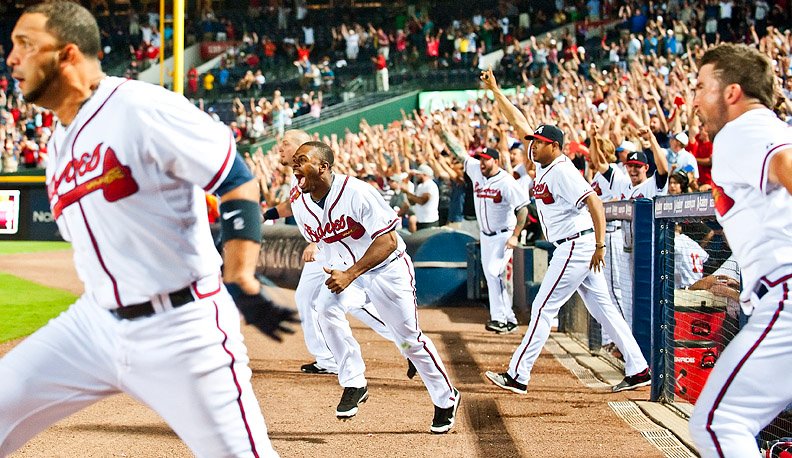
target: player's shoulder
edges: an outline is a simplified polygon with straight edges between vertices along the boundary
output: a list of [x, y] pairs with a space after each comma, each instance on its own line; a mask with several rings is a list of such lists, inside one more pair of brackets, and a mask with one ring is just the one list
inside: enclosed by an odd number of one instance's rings
[[113, 98], [121, 102], [126, 106], [142, 106], [151, 107], [153, 102], [164, 103], [172, 101], [183, 97], [175, 93], [156, 85], [141, 81], [121, 78], [117, 77], [107, 77], [109, 85], [113, 88]]

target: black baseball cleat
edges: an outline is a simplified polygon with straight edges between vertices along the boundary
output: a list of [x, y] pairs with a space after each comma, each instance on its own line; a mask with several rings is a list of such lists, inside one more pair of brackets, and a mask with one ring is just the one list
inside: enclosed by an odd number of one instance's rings
[[497, 333], [499, 334], [507, 332], [507, 323], [502, 322], [494, 320], [490, 320], [485, 325], [485, 330]]
[[514, 332], [517, 328], [518, 327], [517, 323], [511, 322], [507, 322], [505, 328], [506, 328], [504, 332], [501, 333], [510, 333]]
[[631, 376], [627, 376], [618, 384], [612, 387], [612, 392], [617, 392], [635, 389], [641, 387], [651, 385], [651, 374], [648, 367], [639, 373]]
[[301, 370], [303, 373], [314, 374], [335, 374], [338, 372], [331, 371], [322, 367], [318, 366], [317, 362], [315, 361], [308, 364], [301, 365]]
[[368, 398], [368, 392], [366, 386], [360, 388], [350, 387], [345, 387], [340, 401], [336, 410], [336, 416], [341, 419], [354, 417], [358, 410], [358, 404], [365, 402]]
[[491, 382], [500, 387], [518, 394], [527, 394], [527, 385], [518, 382], [511, 377], [508, 372], [500, 373], [496, 373], [488, 370], [485, 375]]
[[461, 398], [461, 396], [458, 390], [454, 388], [453, 390], [454, 398], [454, 404], [447, 408], [441, 408], [435, 405], [435, 411], [433, 421], [430, 429], [432, 433], [439, 434], [447, 433], [453, 426], [455, 422], [456, 413], [458, 409]]
[[417, 373], [417, 369], [416, 368], [410, 359], [409, 358], [407, 359], [408, 363], [408, 367], [407, 372], [406, 374], [409, 379], [413, 379]]

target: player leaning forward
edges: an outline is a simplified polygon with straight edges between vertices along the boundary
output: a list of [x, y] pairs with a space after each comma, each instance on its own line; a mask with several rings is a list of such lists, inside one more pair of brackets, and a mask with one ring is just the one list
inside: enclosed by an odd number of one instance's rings
[[[50, 158], [46, 172], [50, 205], [62, 236], [73, 243], [75, 266], [86, 292], [66, 311], [17, 346], [0, 361], [0, 456], [7, 456], [48, 425], [104, 398], [124, 391], [158, 412], [197, 456], [277, 456], [267, 436], [265, 423], [250, 382], [251, 372], [240, 329], [239, 313], [229, 292], [233, 290], [240, 309], [265, 332], [276, 338], [280, 323], [292, 315], [266, 301], [253, 274], [261, 237], [257, 186], [236, 152], [231, 133], [178, 95], [149, 84], [104, 76], [97, 56], [100, 44], [98, 25], [89, 12], [75, 3], [57, 2], [33, 6], [21, 16], [12, 33], [13, 49], [7, 60], [27, 102], [53, 109], [59, 119], [48, 147]], [[213, 245], [206, 216], [204, 191], [221, 195], [226, 245], [225, 279], [228, 289], [220, 281], [221, 259]]]
[[712, 176], [716, 215], [742, 272], [741, 305], [750, 318], [719, 357], [695, 406], [690, 422], [690, 431], [696, 446], [703, 457], [740, 457], [759, 456], [755, 436], [792, 401], [792, 385], [789, 380], [792, 357], [792, 131], [769, 109], [775, 102], [773, 65], [767, 57], [747, 46], [729, 44], [709, 49], [701, 59], [694, 102], [704, 128], [713, 140]]
[[486, 376], [499, 387], [518, 393], [526, 393], [531, 371], [550, 333], [551, 323], [564, 303], [577, 291], [591, 314], [602, 326], [625, 357], [625, 379], [613, 387], [613, 391], [633, 389], [651, 383], [648, 366], [626, 322], [611, 300], [602, 270], [605, 250], [605, 218], [602, 203], [594, 191], [563, 152], [564, 133], [553, 125], [542, 125], [532, 132], [524, 116], [505, 96], [497, 85], [491, 70], [482, 73], [481, 79], [494, 94], [499, 107], [509, 120], [531, 144], [530, 158], [538, 167], [533, 189], [541, 224], [547, 239], [557, 247], [531, 309], [531, 319], [525, 336], [513, 355], [507, 372], [499, 373], [487, 371]]
[[353, 177], [333, 173], [334, 154], [329, 146], [320, 142], [309, 142], [301, 145], [294, 156], [294, 173], [302, 195], [291, 203], [291, 209], [301, 231], [306, 238], [319, 245], [325, 253], [326, 272], [330, 275], [315, 302], [322, 306], [321, 330], [338, 366], [339, 382], [345, 389], [336, 411], [339, 417], [354, 416], [359, 404], [369, 398], [360, 346], [353, 337], [348, 323], [344, 316], [349, 307], [361, 305], [353, 289], [364, 290], [389, 329], [400, 351], [412, 361], [425, 384], [435, 407], [434, 417], [430, 430], [435, 433], [445, 433], [452, 428], [461, 395], [453, 386], [432, 341], [420, 330], [417, 319], [414, 269], [403, 240], [395, 230], [399, 218], [373, 187]]

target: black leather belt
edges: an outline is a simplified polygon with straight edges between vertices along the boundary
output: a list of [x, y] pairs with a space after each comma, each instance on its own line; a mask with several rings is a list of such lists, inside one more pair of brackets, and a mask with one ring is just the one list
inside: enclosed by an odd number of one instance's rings
[[501, 230], [493, 232], [486, 232], [482, 231], [481, 233], [486, 236], [493, 236], [497, 234], [507, 232], [511, 230], [507, 228]]
[[578, 238], [587, 234], [593, 233], [595, 229], [591, 228], [593, 229], [588, 229], [563, 239], [555, 240], [557, 241], [553, 242], [555, 245], [559, 245], [565, 242], [573, 240]]
[[[114, 309], [109, 311], [117, 318], [129, 320], [138, 318], [151, 316], [156, 312], [151, 301], [135, 304]], [[180, 290], [168, 294], [173, 308], [179, 307], [195, 300], [191, 292], [191, 287], [188, 286]]]

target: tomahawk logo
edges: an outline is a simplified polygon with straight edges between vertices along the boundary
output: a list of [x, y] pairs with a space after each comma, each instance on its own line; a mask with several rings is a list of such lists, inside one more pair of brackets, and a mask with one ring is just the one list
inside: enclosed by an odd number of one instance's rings
[[[80, 178], [87, 175], [98, 167], [100, 160], [102, 143], [95, 147], [91, 154], [85, 153], [79, 157], [68, 162], [65, 167], [50, 183], [48, 189], [54, 217], [57, 219], [66, 207], [70, 206], [89, 194], [101, 190], [104, 198], [109, 202], [114, 202], [129, 196], [137, 192], [140, 188], [132, 175], [129, 167], [120, 163], [112, 147], [107, 147], [105, 151], [100, 174], [80, 183]], [[61, 194], [61, 186], [73, 183], [73, 188]]]

